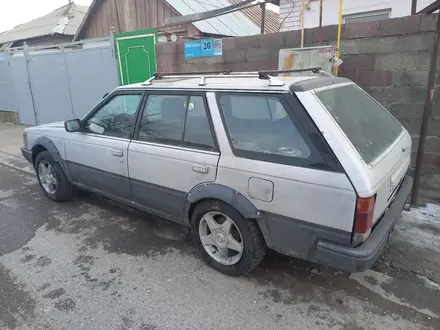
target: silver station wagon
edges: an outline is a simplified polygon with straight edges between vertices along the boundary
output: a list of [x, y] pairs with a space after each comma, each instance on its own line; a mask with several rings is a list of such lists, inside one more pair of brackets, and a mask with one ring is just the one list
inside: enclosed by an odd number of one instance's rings
[[203, 256], [211, 266], [223, 273], [236, 276], [246, 274], [262, 261], [268, 248], [287, 255], [333, 266], [351, 272], [357, 272], [369, 268], [381, 254], [403, 209], [412, 186], [412, 179], [406, 175], [410, 164], [411, 138], [402, 125], [376, 101], [350, 80], [316, 73], [307, 76], [275, 77], [280, 72], [228, 73], [209, 72], [193, 74], [156, 75], [145, 83], [118, 87], [83, 118], [25, 129], [23, 152], [25, 158], [34, 165], [40, 185], [49, 199], [59, 202], [70, 199], [78, 188], [88, 190], [192, 228], [194, 239]]

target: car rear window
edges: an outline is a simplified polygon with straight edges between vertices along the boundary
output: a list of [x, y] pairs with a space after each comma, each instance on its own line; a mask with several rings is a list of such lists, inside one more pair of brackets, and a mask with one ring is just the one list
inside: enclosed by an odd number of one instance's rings
[[371, 163], [383, 153], [388, 147], [394, 143], [402, 131], [402, 127], [400, 123], [376, 101], [360, 88], [352, 84], [316, 92], [317, 97], [327, 109], [363, 159], [367, 163]]
[[232, 145], [234, 153], [238, 156], [247, 158], [277, 162], [292, 161], [292, 158], [306, 159], [310, 157], [311, 152], [292, 118], [288, 114], [286, 109], [278, 97], [269, 95], [251, 95], [236, 93], [222, 93], [219, 98], [220, 107]]

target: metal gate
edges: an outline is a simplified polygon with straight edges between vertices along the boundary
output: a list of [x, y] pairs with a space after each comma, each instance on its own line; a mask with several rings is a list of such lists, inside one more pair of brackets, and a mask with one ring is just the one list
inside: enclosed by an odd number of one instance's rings
[[26, 60], [24, 56], [17, 56], [10, 59], [9, 63], [11, 71], [11, 75], [13, 86], [13, 92], [10, 96], [11, 98], [14, 97], [15, 105], [15, 110], [18, 114], [19, 123], [33, 125], [37, 124], [37, 120], [30, 86], [29, 73], [27, 68], [27, 64]]
[[11, 73], [11, 69], [8, 64], [7, 53], [0, 53], [0, 111], [16, 111], [15, 98], [14, 100], [13, 94], [14, 90]]
[[0, 84], [0, 97], [7, 93], [7, 100], [0, 101], [8, 104], [9, 109], [0, 103], [0, 110], [12, 110], [18, 113], [19, 123], [35, 125], [64, 120], [85, 115], [102, 97], [105, 93], [110, 91], [119, 85], [117, 68], [113, 47], [112, 38], [91, 39], [88, 41], [55, 46], [35, 47], [22, 47], [9, 50], [5, 55], [4, 61], [0, 62], [0, 78], [5, 66], [9, 71], [10, 84]]

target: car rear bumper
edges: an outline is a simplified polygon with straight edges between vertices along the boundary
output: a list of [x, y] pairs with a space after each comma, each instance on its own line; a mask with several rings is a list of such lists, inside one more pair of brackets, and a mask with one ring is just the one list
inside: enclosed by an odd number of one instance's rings
[[23, 147], [22, 146], [21, 150], [23, 157], [27, 160], [32, 164], [33, 163], [32, 156], [32, 151], [27, 149]]
[[318, 241], [316, 248], [315, 260], [350, 272], [359, 272], [370, 268], [376, 261], [382, 253], [394, 228], [396, 222], [399, 218], [412, 188], [413, 180], [410, 176], [406, 176], [395, 198], [382, 218], [366, 241], [357, 247], [351, 247], [340, 245], [327, 241], [322, 240]]

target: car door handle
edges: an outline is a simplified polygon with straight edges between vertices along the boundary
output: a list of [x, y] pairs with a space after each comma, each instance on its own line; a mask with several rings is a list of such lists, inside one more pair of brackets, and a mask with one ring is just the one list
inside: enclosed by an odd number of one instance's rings
[[113, 156], [120, 157], [124, 156], [123, 155], [123, 151], [121, 150], [114, 150], [114, 148], [111, 152]]
[[204, 165], [193, 165], [192, 169], [195, 173], [196, 172], [207, 174], [208, 173], [209, 167]]

